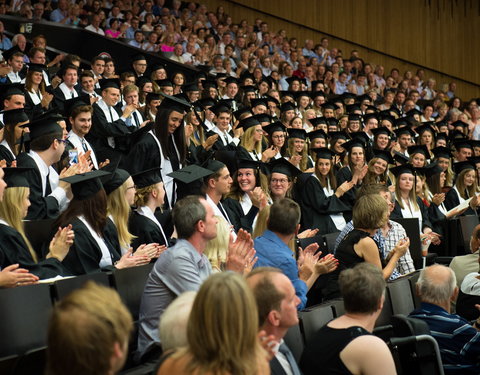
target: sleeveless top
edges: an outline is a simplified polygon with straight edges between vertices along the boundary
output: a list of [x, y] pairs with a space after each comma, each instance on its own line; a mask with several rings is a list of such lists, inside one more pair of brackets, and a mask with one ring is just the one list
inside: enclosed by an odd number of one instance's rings
[[316, 374], [320, 368], [324, 374], [337, 375], [353, 375], [344, 364], [340, 357], [341, 351], [352, 341], [358, 337], [372, 334], [360, 326], [353, 326], [348, 328], [338, 329], [329, 327], [325, 324], [315, 335], [310, 344], [306, 347], [302, 357], [301, 367], [304, 374]]
[[356, 264], [364, 262], [364, 259], [357, 255], [357, 254], [354, 250], [354, 246], [362, 239], [369, 236], [369, 233], [357, 229], [353, 229], [340, 243], [335, 254], [336, 257], [339, 261], [339, 268], [340, 272], [345, 269], [354, 267]]

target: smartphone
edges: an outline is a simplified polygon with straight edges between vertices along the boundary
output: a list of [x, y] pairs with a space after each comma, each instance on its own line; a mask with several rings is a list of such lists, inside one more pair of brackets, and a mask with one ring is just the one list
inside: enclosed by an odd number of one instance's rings
[[77, 164], [78, 162], [78, 151], [76, 150], [69, 150], [69, 163], [70, 165]]

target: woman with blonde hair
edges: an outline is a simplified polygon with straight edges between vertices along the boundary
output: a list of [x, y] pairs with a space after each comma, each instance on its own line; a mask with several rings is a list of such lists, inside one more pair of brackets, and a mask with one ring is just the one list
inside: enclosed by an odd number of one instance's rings
[[308, 154], [308, 146], [306, 141], [307, 135], [306, 131], [302, 129], [287, 129], [288, 135], [287, 149], [288, 159], [291, 163], [303, 172], [311, 171], [314, 167], [314, 162]]
[[444, 204], [447, 210], [449, 210], [470, 199], [469, 208], [462, 215], [477, 215], [477, 210], [480, 205], [479, 200], [477, 196], [478, 192], [476, 173], [476, 166], [473, 162], [467, 161], [462, 162], [458, 162], [454, 164], [454, 168], [457, 177], [453, 187], [446, 195]]
[[230, 226], [223, 216], [214, 216], [217, 220], [216, 229], [217, 227], [217, 236], [213, 239], [208, 242], [206, 247], [204, 253], [208, 258], [211, 264], [213, 272], [219, 272], [227, 270], [225, 267], [228, 253], [228, 249], [230, 237], [231, 230]]
[[172, 374], [228, 374], [243, 375], [266, 374], [270, 373], [267, 354], [261, 346], [258, 337], [258, 315], [256, 303], [253, 294], [242, 277], [232, 272], [222, 272], [213, 275], [203, 283], [196, 297], [190, 316], [187, 329], [188, 347], [180, 350], [165, 360], [158, 370], [157, 375]]
[[237, 159], [244, 159], [265, 162], [267, 162], [274, 157], [277, 152], [276, 148], [268, 148], [262, 153], [263, 129], [259, 121], [254, 117], [246, 117], [239, 122], [237, 128], [243, 128], [244, 132], [239, 145], [236, 155]]
[[[113, 223], [116, 229], [121, 250], [122, 255], [129, 253], [131, 250], [131, 245], [135, 237], [129, 230], [128, 224], [131, 211], [131, 207], [134, 203], [136, 188], [132, 178], [128, 172], [122, 169], [115, 169], [110, 176], [105, 177], [103, 184], [107, 197], [107, 212], [109, 220]], [[146, 255], [152, 258], [158, 256], [160, 251], [156, 242], [151, 243], [139, 242], [137, 247], [134, 247], [136, 255]]]
[[389, 176], [388, 164], [394, 165], [395, 163], [392, 156], [391, 156], [390, 152], [383, 150], [373, 149], [374, 157], [369, 161], [368, 166], [368, 170], [364, 178], [363, 183], [368, 184], [375, 184], [380, 183], [388, 186], [392, 185]]
[[163, 249], [169, 245], [169, 239], [164, 230], [163, 227], [155, 215], [156, 210], [162, 207], [164, 203], [165, 192], [162, 179], [158, 168], [153, 168], [139, 173], [132, 176], [134, 182], [136, 187], [135, 198], [135, 204], [136, 208], [130, 217], [129, 224], [129, 229], [135, 237], [132, 243], [132, 247], [136, 248], [145, 243], [159, 243]]
[[[67, 254], [74, 239], [74, 234], [70, 225], [63, 228], [59, 228], [48, 247], [48, 252], [45, 258], [41, 259], [33, 248], [25, 233], [23, 221], [27, 213], [30, 202], [29, 198], [30, 190], [28, 182], [24, 174], [27, 168], [4, 168], [5, 175], [4, 179], [7, 185], [0, 203], [0, 240], [2, 244], [0, 251], [0, 268], [3, 269], [8, 266], [17, 264], [22, 268], [28, 269], [31, 273], [42, 279], [54, 277], [58, 275], [69, 275], [68, 271], [63, 267], [61, 263]], [[25, 274], [26, 278], [18, 281], [25, 284], [31, 283], [30, 274]]]

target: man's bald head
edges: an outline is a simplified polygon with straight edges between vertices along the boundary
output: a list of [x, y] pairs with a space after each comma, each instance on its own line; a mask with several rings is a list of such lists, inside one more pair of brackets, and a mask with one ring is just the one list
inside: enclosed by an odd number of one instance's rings
[[453, 270], [448, 267], [439, 264], [435, 264], [422, 270], [416, 285], [417, 285], [417, 291], [422, 301], [438, 305], [442, 305], [447, 303], [456, 296], [457, 291], [456, 282], [456, 278]]

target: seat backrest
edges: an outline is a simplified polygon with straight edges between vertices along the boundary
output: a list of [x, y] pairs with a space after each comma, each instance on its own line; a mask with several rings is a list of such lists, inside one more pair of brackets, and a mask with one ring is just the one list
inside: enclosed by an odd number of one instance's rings
[[146, 282], [150, 272], [155, 264], [151, 263], [146, 265], [142, 266], [116, 270], [113, 273], [113, 283], [121, 298], [131, 313], [134, 320], [138, 319], [140, 304]]
[[300, 325], [296, 325], [289, 328], [285, 336], [284, 337], [284, 341], [291, 351], [297, 363], [299, 363], [302, 354], [304, 349], [304, 340], [301, 332]]
[[328, 301], [331, 305], [333, 309], [334, 316], [335, 318], [340, 316], [344, 314], [345, 313], [345, 309], [343, 299], [339, 298], [337, 299], [335, 299]]
[[14, 375], [24, 375], [39, 374], [43, 374], [45, 369], [46, 363], [46, 347], [31, 350], [24, 354], [19, 360], [15, 368]]
[[71, 278], [68, 278], [56, 281], [52, 286], [53, 293], [54, 299], [59, 300], [63, 298], [74, 290], [80, 288], [88, 281], [92, 281], [98, 284], [105, 286], [110, 286], [108, 276], [106, 273], [100, 272], [95, 273], [82, 275]]
[[472, 235], [473, 231], [474, 228], [479, 224], [479, 220], [478, 216], [474, 215], [468, 215], [464, 216], [459, 217], [462, 236], [464, 249], [465, 253], [469, 254], [470, 248], [470, 239]]
[[334, 250], [333, 249], [329, 251], [328, 247], [327, 246], [323, 235], [317, 235], [312, 237], [299, 239], [299, 248], [300, 246], [303, 250], [304, 249], [309, 245], [313, 243], [317, 243], [319, 246], [319, 250], [322, 251], [322, 256], [327, 255], [325, 254], [330, 253]]
[[418, 280], [420, 274], [420, 270], [418, 270], [405, 277], [409, 280], [411, 292], [413, 297], [414, 301], [415, 308], [419, 308], [421, 302], [420, 298], [417, 294], [416, 289], [416, 283]]
[[19, 357], [18, 355], [11, 355], [6, 357], [0, 358], [0, 374], [5, 375], [12, 375], [15, 367], [18, 361]]
[[45, 346], [46, 342], [48, 321], [50, 312], [52, 307], [52, 302], [50, 294], [49, 285], [42, 284], [0, 290], [0, 309], [1, 313], [0, 326], [0, 357], [16, 354], [21, 355], [29, 350]]
[[387, 284], [387, 292], [389, 293], [392, 306], [392, 314], [403, 314], [407, 315], [415, 309], [414, 297], [413, 297], [411, 289], [409, 280], [404, 278], [399, 279], [394, 281]]
[[420, 269], [422, 266], [422, 257], [420, 237], [420, 231], [418, 222], [418, 218], [399, 218], [390, 220], [397, 222], [403, 226], [405, 230], [410, 241], [409, 251], [414, 262], [416, 269]]
[[333, 252], [335, 248], [335, 243], [340, 233], [341, 232], [332, 232], [334, 233], [329, 233], [324, 235], [326, 246], [330, 253], [334, 253]]
[[401, 314], [396, 314], [391, 317], [391, 323], [393, 327], [394, 335], [396, 337], [400, 337], [415, 336], [425, 334], [430, 334], [430, 330], [428, 325], [425, 321], [418, 319], [409, 317], [405, 315]]
[[312, 339], [317, 331], [334, 318], [332, 306], [329, 304], [322, 304], [300, 312], [299, 314], [301, 327], [306, 345]]
[[382, 311], [376, 321], [375, 326], [376, 327], [382, 326], [386, 326], [390, 324], [390, 319], [393, 314], [392, 310], [392, 306], [391, 302], [390, 295], [386, 289], [385, 293], [385, 297]]

